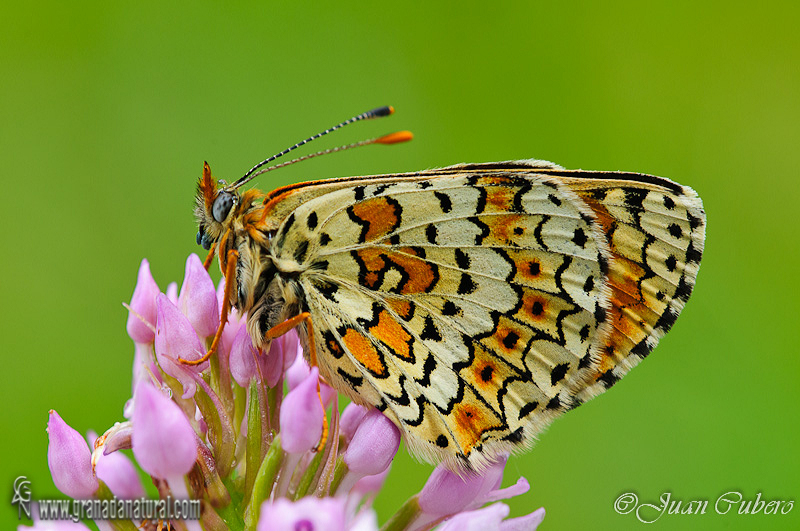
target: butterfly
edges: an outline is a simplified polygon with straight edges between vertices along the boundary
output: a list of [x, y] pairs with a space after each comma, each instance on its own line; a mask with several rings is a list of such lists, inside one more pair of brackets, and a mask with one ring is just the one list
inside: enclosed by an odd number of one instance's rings
[[[552, 420], [611, 387], [651, 351], [676, 320], [694, 288], [704, 244], [706, 218], [700, 198], [692, 189], [664, 178], [637, 173], [566, 170], [548, 161], [528, 160], [458, 165], [410, 173], [349, 177], [293, 184], [265, 194], [258, 190], [236, 191], [262, 166], [307, 140], [257, 165], [235, 183], [214, 182], [207, 162], [198, 186], [195, 211], [199, 226], [197, 242], [217, 255], [227, 281], [223, 318], [231, 306], [247, 314], [247, 329], [256, 347], [266, 348], [272, 339], [296, 326], [309, 358], [327, 383], [357, 403], [380, 409], [402, 432], [410, 451], [424, 460], [443, 463], [455, 470], [482, 469], [501, 454], [526, 449]], [[317, 136], [352, 122], [392, 114], [386, 106], [358, 116]], [[409, 139], [401, 133], [368, 142], [387, 143]]]

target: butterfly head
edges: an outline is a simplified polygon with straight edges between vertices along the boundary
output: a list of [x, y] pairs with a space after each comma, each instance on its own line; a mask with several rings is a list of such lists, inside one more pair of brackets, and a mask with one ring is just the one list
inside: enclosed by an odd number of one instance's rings
[[239, 201], [239, 194], [234, 190], [229, 190], [222, 181], [217, 182], [212, 179], [210, 167], [206, 161], [204, 165], [203, 175], [198, 182], [198, 189], [196, 197], [195, 214], [198, 224], [197, 243], [207, 250], [211, 248], [211, 245], [218, 241], [230, 222], [236, 205]]

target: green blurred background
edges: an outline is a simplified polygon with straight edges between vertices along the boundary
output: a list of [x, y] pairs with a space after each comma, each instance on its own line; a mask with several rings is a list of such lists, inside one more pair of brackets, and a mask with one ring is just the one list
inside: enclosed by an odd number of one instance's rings
[[[704, 200], [709, 222], [705, 254], [693, 300], [654, 354], [613, 390], [554, 423], [532, 451], [509, 461], [506, 485], [524, 474], [533, 485], [527, 494], [509, 501], [515, 516], [544, 506], [548, 514], [541, 529], [641, 529], [644, 524], [614, 512], [615, 498], [634, 491], [643, 502], [655, 503], [664, 491], [681, 500], [710, 499], [708, 515], [662, 517], [660, 529], [800, 529], [799, 506], [786, 516], [714, 515], [713, 501], [727, 491], [791, 501], [800, 494], [800, 347], [798, 343], [798, 149], [800, 141], [800, 12], [795, 2], [643, 2], [627, 1], [551, 3], [352, 3], [270, 2], [74, 2], [5, 2], [0, 5], [0, 153], [5, 191], [0, 212], [5, 233], [0, 263], [2, 344], [0, 518], [12, 526], [18, 513], [10, 503], [13, 478], [27, 474], [39, 499], [57, 494], [47, 470], [45, 425], [51, 407], [76, 429], [103, 431], [119, 419], [129, 395], [133, 346], [125, 331], [126, 311], [141, 258], [147, 257], [160, 288], [182, 279], [186, 255], [197, 250], [191, 210], [195, 181], [207, 159], [218, 178], [237, 178], [255, 162], [327, 126], [372, 107], [391, 103], [398, 111], [392, 118], [354, 126], [316, 145], [321, 149], [403, 128], [415, 131], [414, 142], [323, 157], [259, 178], [258, 187], [268, 189], [295, 181], [346, 175], [408, 171], [451, 164], [536, 157], [551, 160], [569, 168], [640, 171], [669, 177], [696, 189]], [[415, 463], [403, 450], [376, 505], [381, 523], [425, 481], [431, 467]]]

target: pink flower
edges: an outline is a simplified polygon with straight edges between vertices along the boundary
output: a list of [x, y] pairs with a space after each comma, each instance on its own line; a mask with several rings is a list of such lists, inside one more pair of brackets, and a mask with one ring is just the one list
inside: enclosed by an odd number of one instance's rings
[[318, 444], [322, 435], [324, 410], [317, 394], [318, 376], [318, 369], [314, 367], [306, 379], [288, 393], [284, 399], [280, 413], [280, 424], [282, 436], [282, 446], [288, 453], [301, 453], [312, 449]]
[[229, 364], [231, 374], [238, 385], [243, 388], [247, 388], [251, 380], [257, 376], [257, 358], [259, 355], [258, 351], [253, 347], [252, 341], [245, 327], [241, 327], [233, 340], [230, 350]]
[[[111, 452], [107, 454], [100, 452], [97, 456], [95, 471], [98, 478], [104, 482], [115, 496], [121, 499], [135, 499], [145, 496], [145, 492], [135, 467], [129, 458], [121, 452]], [[97, 438], [95, 433], [89, 432], [89, 440], [92, 446]]]
[[219, 311], [216, 293], [213, 282], [196, 254], [191, 254], [187, 260], [185, 276], [178, 300], [178, 307], [190, 322], [200, 337], [209, 337], [215, 334], [219, 325]]
[[154, 339], [153, 327], [156, 323], [156, 297], [160, 291], [150, 272], [148, 260], [143, 259], [139, 269], [137, 283], [129, 306], [131, 311], [128, 316], [127, 329], [129, 335], [136, 343], [152, 343]]
[[490, 465], [481, 473], [471, 473], [460, 476], [442, 465], [438, 466], [431, 475], [418, 496], [418, 504], [422, 512], [414, 522], [413, 529], [422, 529], [433, 523], [462, 512], [478, 509], [485, 504], [519, 495], [528, 491], [529, 485], [525, 478], [520, 478], [516, 484], [504, 489], [499, 489], [502, 479], [507, 457], [503, 457]]
[[78, 432], [66, 424], [54, 410], [50, 410], [47, 432], [49, 437], [48, 454], [48, 462], [52, 477], [57, 488], [66, 495], [78, 499], [87, 499], [92, 497], [100, 485], [92, 472], [91, 457], [91, 452], [86, 442]]
[[283, 498], [277, 499], [273, 502], [267, 501], [262, 504], [257, 531], [342, 531], [346, 530], [345, 508], [344, 501], [332, 498], [324, 498], [306, 497], [295, 502], [291, 502]]
[[155, 351], [158, 362], [163, 371], [182, 383], [184, 390], [183, 398], [189, 398], [194, 395], [197, 375], [209, 367], [208, 361], [196, 366], [182, 363], [178, 359], [197, 360], [205, 354], [205, 349], [189, 320], [185, 317], [175, 305], [171, 303], [165, 295], [159, 294], [156, 299], [157, 303], [157, 314], [155, 344]]
[[385, 416], [375, 409], [371, 409], [366, 414], [356, 430], [342, 457], [350, 472], [360, 477], [369, 476], [381, 473], [389, 467], [399, 447], [401, 437], [398, 428]]
[[[286, 372], [286, 380], [289, 390], [294, 389], [301, 382], [306, 379], [311, 369], [303, 356], [297, 356], [292, 362], [287, 359], [288, 363], [284, 362], [284, 369]], [[320, 388], [321, 395], [326, 408], [328, 407], [336, 393], [332, 388], [321, 381]], [[293, 346], [294, 349], [300, 348], [296, 342]]]
[[343, 435], [348, 442], [351, 440], [357, 429], [368, 412], [368, 409], [352, 402], [347, 405], [341, 415], [339, 423], [340, 427], [340, 434]]
[[170, 478], [188, 473], [193, 467], [197, 457], [196, 436], [188, 420], [178, 405], [146, 381], [141, 381], [137, 386], [134, 397], [132, 445], [134, 456], [141, 467], [152, 476], [159, 478]]

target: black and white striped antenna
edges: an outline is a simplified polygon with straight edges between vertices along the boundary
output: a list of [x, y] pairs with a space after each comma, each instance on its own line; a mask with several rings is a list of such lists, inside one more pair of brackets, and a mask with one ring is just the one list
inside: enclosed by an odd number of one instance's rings
[[408, 131], [396, 132], [376, 138], [322, 151], [281, 164], [258, 171], [262, 167], [296, 149], [314, 140], [355, 122], [388, 116], [394, 113], [394, 109], [390, 106], [383, 106], [366, 112], [353, 117], [304, 140], [260, 162], [247, 171], [243, 177], [231, 184], [225, 187], [226, 191], [238, 188], [260, 174], [304, 160], [326, 154], [371, 144], [389, 144], [411, 140], [414, 136]]

